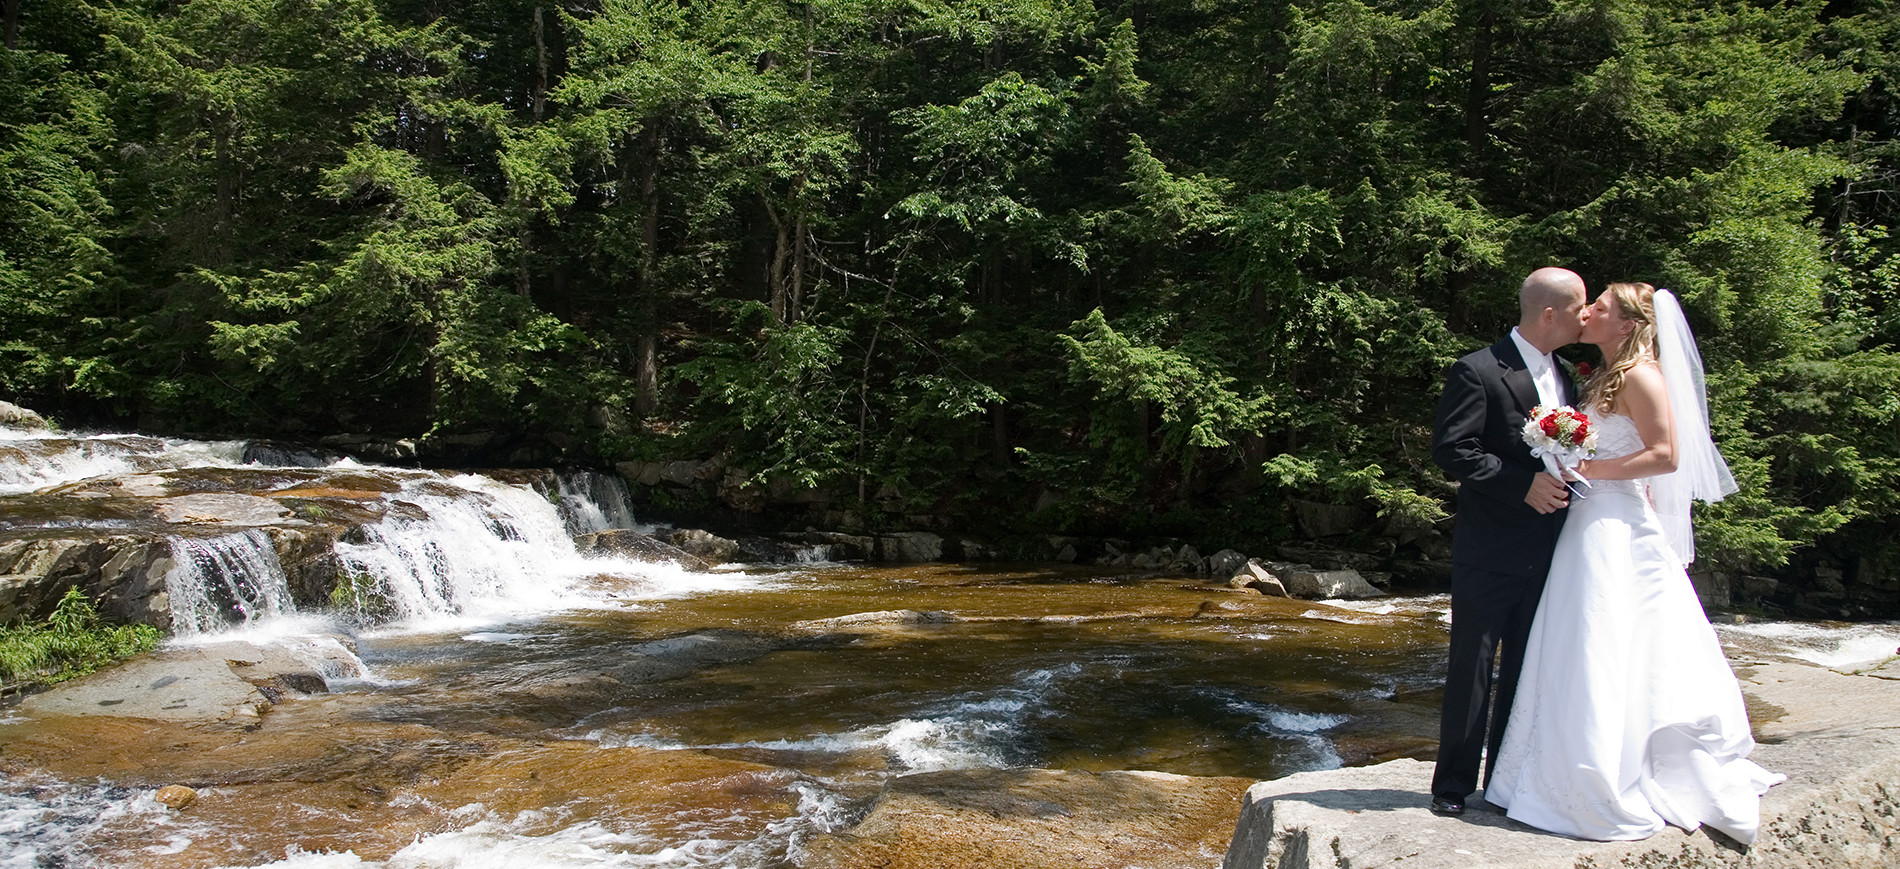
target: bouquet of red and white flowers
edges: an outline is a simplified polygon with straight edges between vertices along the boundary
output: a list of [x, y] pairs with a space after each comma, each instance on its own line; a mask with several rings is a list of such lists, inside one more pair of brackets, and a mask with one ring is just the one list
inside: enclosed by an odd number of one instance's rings
[[1596, 432], [1588, 416], [1568, 406], [1549, 408], [1541, 405], [1533, 408], [1522, 430], [1523, 437], [1534, 455], [1542, 459], [1550, 473], [1560, 479], [1565, 479], [1564, 471], [1569, 471], [1571, 478], [1588, 486], [1588, 481], [1575, 469], [1582, 460], [1593, 457], [1596, 449]]

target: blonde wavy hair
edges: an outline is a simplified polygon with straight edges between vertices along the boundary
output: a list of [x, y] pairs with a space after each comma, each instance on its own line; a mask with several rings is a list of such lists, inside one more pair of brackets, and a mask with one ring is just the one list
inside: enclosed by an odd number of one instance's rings
[[1628, 372], [1639, 365], [1656, 360], [1656, 318], [1653, 299], [1655, 289], [1647, 283], [1610, 283], [1603, 292], [1610, 295], [1624, 319], [1634, 322], [1635, 326], [1615, 352], [1614, 358], [1606, 359], [1605, 364], [1590, 376], [1584, 390], [1590, 405], [1608, 410], [1614, 409], [1618, 394], [1623, 387]]

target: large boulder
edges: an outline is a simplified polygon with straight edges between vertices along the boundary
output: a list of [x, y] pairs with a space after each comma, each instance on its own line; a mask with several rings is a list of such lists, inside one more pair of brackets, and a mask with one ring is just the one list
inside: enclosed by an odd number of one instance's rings
[[1294, 568], [1279, 572], [1279, 577], [1289, 595], [1294, 597], [1313, 600], [1332, 599], [1360, 599], [1386, 596], [1384, 592], [1369, 583], [1356, 570], [1314, 570], [1303, 568]]
[[1258, 560], [1251, 560], [1229, 580], [1229, 587], [1251, 589], [1266, 596], [1291, 597], [1283, 582]]
[[272, 498], [236, 493], [206, 492], [187, 494], [159, 500], [154, 504], [158, 513], [165, 521], [177, 524], [248, 526], [263, 526], [291, 522], [291, 511]]
[[361, 434], [339, 434], [319, 438], [320, 444], [356, 458], [369, 461], [401, 464], [414, 461], [417, 456], [417, 444], [414, 439]]
[[798, 622], [791, 627], [796, 630], [815, 633], [856, 630], [861, 628], [886, 629], [949, 624], [961, 620], [954, 614], [938, 611], [891, 610], [859, 613], [842, 616]]
[[0, 401], [0, 426], [32, 431], [41, 431], [50, 430], [53, 426], [43, 417], [29, 409], [4, 401]]
[[678, 546], [665, 542], [645, 533], [629, 529], [612, 529], [574, 537], [577, 551], [586, 556], [606, 556], [644, 562], [671, 562], [692, 570], [707, 570], [710, 566], [707, 561]]
[[667, 539], [671, 544], [711, 565], [723, 564], [731, 561], [740, 553], [740, 545], [735, 541], [698, 529], [680, 529], [670, 533]]
[[1248, 557], [1244, 554], [1232, 549], [1223, 549], [1206, 558], [1208, 572], [1214, 576], [1233, 576], [1240, 572], [1249, 561]]
[[172, 565], [170, 546], [165, 541], [139, 535], [105, 534], [86, 529], [67, 529], [57, 533], [43, 533], [0, 541], [0, 623], [45, 619], [68, 589], [78, 587], [89, 594], [102, 616], [113, 622], [145, 623], [167, 630], [171, 624], [165, 578]]
[[861, 561], [869, 559], [876, 551], [876, 539], [872, 537], [835, 532], [808, 531], [788, 533], [781, 536], [787, 541], [807, 547], [815, 559], [827, 561]]
[[941, 560], [943, 553], [943, 536], [928, 532], [900, 532], [877, 536], [877, 559], [888, 562], [915, 563], [935, 562]]
[[271, 706], [299, 696], [326, 692], [325, 672], [340, 676], [362, 677], [361, 664], [341, 638], [310, 638], [297, 645], [261, 645], [239, 641], [162, 650], [27, 697], [18, 709], [27, 715], [104, 716], [151, 719], [199, 724], [254, 724]]
[[603, 675], [621, 684], [637, 684], [678, 679], [700, 670], [749, 662], [784, 647], [787, 643], [781, 638], [744, 631], [713, 629], [634, 644], [627, 649], [618, 666]]
[[1294, 563], [1311, 565], [1330, 570], [1340, 570], [1349, 569], [1363, 571], [1379, 569], [1383, 560], [1378, 556], [1365, 552], [1317, 547], [1279, 546], [1275, 551], [1282, 560]]

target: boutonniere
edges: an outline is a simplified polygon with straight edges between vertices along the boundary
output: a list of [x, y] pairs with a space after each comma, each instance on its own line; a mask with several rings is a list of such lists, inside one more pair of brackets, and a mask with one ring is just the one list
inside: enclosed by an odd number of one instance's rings
[[1590, 377], [1594, 370], [1592, 364], [1586, 361], [1576, 363], [1574, 367], [1578, 376], [1586, 379]]

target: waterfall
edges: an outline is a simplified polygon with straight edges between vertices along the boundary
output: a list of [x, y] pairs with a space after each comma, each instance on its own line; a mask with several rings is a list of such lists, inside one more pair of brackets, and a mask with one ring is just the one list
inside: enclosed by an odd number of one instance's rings
[[619, 477], [584, 471], [559, 474], [557, 480], [561, 514], [569, 534], [578, 535], [614, 529], [631, 529], [637, 527], [631, 508], [631, 494], [624, 480]]
[[535, 491], [472, 474], [414, 484], [390, 497], [393, 508], [381, 522], [363, 528], [361, 542], [340, 542], [334, 547], [346, 584], [359, 591], [358, 609], [379, 609], [380, 615], [399, 622], [458, 616], [478, 617], [549, 610], [562, 606], [581, 562], [558, 509]]
[[223, 631], [238, 626], [248, 627], [263, 618], [295, 611], [288, 583], [270, 538], [262, 531], [252, 530], [211, 538], [172, 538], [170, 543], [175, 566], [165, 576], [175, 636], [188, 637]]
[[245, 444], [238, 441], [179, 441], [136, 435], [102, 434], [83, 436], [41, 432], [27, 432], [0, 427], [0, 495], [30, 493], [44, 488], [90, 478], [189, 467], [235, 467], [243, 464]]
[[0, 438], [0, 494], [23, 494], [46, 487], [91, 477], [134, 472], [140, 469], [138, 459], [157, 451], [158, 443], [149, 439], [115, 438], [72, 439], [28, 436]]

